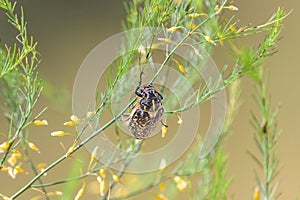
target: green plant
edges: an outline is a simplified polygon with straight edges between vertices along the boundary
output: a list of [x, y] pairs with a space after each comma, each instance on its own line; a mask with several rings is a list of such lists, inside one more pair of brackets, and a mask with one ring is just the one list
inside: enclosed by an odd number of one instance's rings
[[260, 196], [264, 199], [277, 199], [278, 195], [277, 193], [279, 182], [274, 183], [275, 179], [279, 172], [278, 166], [279, 162], [277, 156], [276, 150], [274, 148], [279, 138], [281, 131], [277, 131], [277, 123], [276, 119], [278, 114], [279, 108], [278, 108], [273, 111], [270, 107], [270, 99], [267, 95], [267, 81], [263, 80], [263, 75], [262, 71], [257, 75], [256, 80], [257, 90], [255, 95], [255, 99], [261, 113], [261, 120], [253, 112], [252, 117], [252, 122], [256, 132], [254, 139], [256, 145], [262, 158], [262, 162], [258, 156], [251, 153], [250, 154], [253, 159], [257, 164], [263, 173], [263, 178], [261, 178], [256, 171], [255, 176], [258, 186], [255, 190], [254, 196]]
[[[234, 16], [227, 18], [222, 13], [230, 14], [239, 9], [226, 0], [222, 1], [207, 0], [203, 1], [194, 0], [182, 1], [152, 0], [154, 1], [134, 0], [126, 4], [127, 17], [123, 24], [124, 31], [136, 28], [144, 29], [148, 27], [164, 28], [169, 35], [180, 33], [178, 40], [174, 41], [170, 38], [160, 38], [159, 43], [153, 40], [149, 46], [141, 47], [140, 42], [144, 35], [129, 35], [126, 45], [131, 53], [121, 55], [117, 61], [111, 64], [109, 76], [106, 87], [96, 98], [97, 105], [88, 112], [86, 119], [79, 119], [76, 115], [71, 115], [71, 121], [65, 123], [66, 126], [82, 125], [80, 129], [74, 129], [74, 142], [62, 156], [47, 166], [41, 166], [42, 170], [37, 169], [28, 152], [28, 148], [39, 151], [36, 145], [30, 142], [28, 127], [32, 125], [47, 125], [47, 121], [38, 119], [46, 109], [42, 110], [38, 115], [34, 116], [32, 110], [38, 99], [42, 88], [37, 74], [38, 54], [34, 40], [27, 36], [26, 24], [22, 7], [20, 17], [15, 14], [16, 3], [12, 3], [7, 0], [0, 0], [0, 6], [6, 13], [9, 21], [18, 31], [17, 39], [21, 48], [16, 44], [11, 48], [3, 47], [1, 51], [1, 70], [0, 79], [2, 86], [1, 91], [5, 101], [6, 108], [4, 112], [10, 124], [10, 128], [0, 148], [2, 155], [0, 166], [1, 171], [7, 171], [13, 178], [19, 173], [26, 171], [20, 167], [22, 162], [27, 162], [35, 175], [29, 182], [9, 198], [14, 199], [29, 189], [42, 189], [43, 197], [48, 199], [52, 196], [60, 196], [61, 192], [46, 192], [47, 187], [79, 180], [83, 180], [82, 186], [77, 193], [75, 199], [81, 198], [88, 184], [85, 178], [94, 177], [99, 181], [100, 195], [101, 199], [122, 199], [132, 197], [159, 188], [158, 192], [153, 195], [155, 199], [175, 198], [181, 191], [188, 190], [191, 199], [227, 199], [227, 189], [231, 181], [226, 179], [226, 154], [223, 149], [225, 138], [229, 136], [230, 127], [238, 107], [239, 87], [239, 79], [246, 75], [257, 75], [264, 60], [271, 55], [276, 52], [276, 43], [282, 28], [282, 21], [287, 15], [283, 9], [279, 9], [265, 24], [253, 26], [245, 26], [238, 29]], [[184, 99], [184, 106], [178, 106], [167, 94], [165, 103], [167, 116], [171, 118], [212, 99], [216, 93], [230, 86], [230, 96], [229, 107], [222, 133], [216, 145], [204, 158], [199, 159], [199, 153], [203, 143], [202, 139], [198, 137], [190, 151], [173, 166], [167, 167], [163, 166], [153, 174], [143, 187], [132, 187], [128, 192], [112, 196], [116, 188], [126, 174], [126, 169], [143, 147], [145, 140], [137, 141], [130, 137], [121, 136], [117, 121], [130, 107], [138, 98], [134, 98], [105, 124], [100, 126], [99, 121], [103, 115], [112, 115], [112, 99], [123, 97], [114, 91], [124, 79], [125, 75], [138, 63], [140, 71], [144, 71], [146, 63], [153, 66], [153, 60], [158, 53], [162, 58], [162, 62], [149, 82], [153, 83], [168, 65], [173, 66], [182, 74], [178, 77], [178, 81], [187, 80], [196, 90], [192, 95], [187, 97], [177, 94], [180, 98]], [[103, 149], [95, 148], [90, 158], [89, 164], [81, 167], [81, 175], [48, 183], [42, 183], [41, 177], [65, 160], [70, 158], [86, 144], [112, 125], [115, 125], [117, 146], [124, 148], [125, 152], [116, 158], [111, 151], [111, 160], [105, 164], [97, 161], [97, 155], [103, 153]], [[200, 45], [208, 55], [212, 54], [215, 46], [227, 43], [229, 48], [234, 49], [235, 39], [263, 32], [267, 32], [267, 37], [258, 48], [249, 47], [243, 52], [235, 52], [233, 66], [227, 65], [222, 67], [220, 76], [205, 83], [200, 74], [194, 73], [194, 68], [201, 68], [203, 60], [202, 56], [197, 47]], [[275, 137], [266, 137], [259, 133], [263, 142], [257, 144], [262, 151], [265, 161], [266, 184], [259, 186], [267, 199], [272, 193], [269, 187], [269, 178], [273, 178], [273, 162], [270, 163], [269, 144], [273, 144]], [[190, 46], [196, 67], [186, 60], [176, 57], [175, 51], [182, 46]], [[116, 163], [122, 163], [122, 169], [116, 172], [109, 167]], [[55, 131], [50, 135], [62, 137], [68, 133], [62, 131]], [[79, 139], [91, 127], [93, 133], [83, 140]], [[163, 52], [157, 50], [157, 45], [165, 45], [169, 51]], [[161, 29], [153, 29], [153, 37], [160, 33]], [[268, 127], [273, 118], [269, 119], [264, 115]], [[179, 88], [184, 91], [188, 89], [188, 85], [183, 85]], [[190, 39], [194, 40], [195, 44], [186, 43]], [[195, 181], [188, 181], [194, 177], [199, 179]], [[10, 199], [3, 194], [3, 199]], [[133, 50], [140, 48], [139, 53]], [[179, 86], [173, 84], [173, 89]], [[253, 159], [258, 160], [254, 154]], [[267, 108], [262, 106], [263, 111]]]

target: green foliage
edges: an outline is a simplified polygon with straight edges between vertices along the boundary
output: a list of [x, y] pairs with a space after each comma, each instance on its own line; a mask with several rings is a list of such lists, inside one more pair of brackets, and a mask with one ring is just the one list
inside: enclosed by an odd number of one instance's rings
[[240, 53], [240, 59], [239, 59], [237, 64], [242, 66], [240, 70], [236, 71], [237, 74], [242, 73], [247, 73], [257, 81], [260, 81], [261, 77], [262, 70], [256, 68], [262, 64], [265, 59], [277, 52], [277, 43], [280, 38], [280, 34], [281, 34], [283, 28], [282, 23], [283, 23], [283, 19], [288, 15], [282, 8], [278, 8], [278, 11], [272, 15], [266, 24], [255, 27], [255, 29], [260, 28], [263, 30], [267, 28], [267, 24], [268, 25], [272, 24], [272, 26], [268, 28], [268, 33], [263, 41], [258, 48], [253, 48], [245, 50], [241, 52]]
[[[37, 43], [33, 41], [33, 37], [28, 37], [27, 32], [27, 23], [25, 22], [23, 9], [22, 7], [20, 17], [15, 13], [16, 3], [12, 3], [8, 0], [0, 1], [0, 7], [5, 10], [8, 21], [18, 32], [16, 39], [18, 43], [16, 43], [11, 47], [5, 46], [1, 46], [0, 78], [1, 94], [3, 97], [4, 103], [2, 108], [5, 116], [8, 120], [10, 129], [6, 131], [6, 141], [1, 144], [6, 144], [2, 151], [4, 152], [0, 161], [0, 169], [6, 169], [13, 178], [19, 173], [25, 173], [25, 170], [21, 168], [22, 162], [14, 161], [19, 154], [26, 161], [28, 162], [30, 167], [34, 174], [37, 174], [37, 170], [30, 157], [28, 149], [33, 148], [37, 151], [39, 151], [35, 144], [28, 142], [29, 135], [26, 127], [30, 124], [45, 111], [45, 109], [36, 116], [32, 118], [32, 111], [38, 100], [42, 89], [36, 70], [39, 63], [36, 47]], [[8, 163], [12, 166], [7, 168], [5, 163]], [[23, 149], [23, 153], [21, 153], [16, 149]], [[42, 188], [42, 192], [46, 193], [46, 189]], [[38, 181], [42, 184], [41, 180]]]
[[[23, 152], [35, 175], [25, 186], [12, 195], [12, 199], [16, 198], [26, 191], [31, 188], [41, 188], [45, 197], [49, 199], [50, 193], [44, 188], [83, 179], [93, 176], [98, 178], [100, 190], [101, 199], [122, 199], [136, 196], [147, 192], [163, 183], [168, 185], [165, 193], [153, 196], [157, 199], [165, 199], [165, 196], [174, 197], [187, 190], [191, 199], [227, 199], [227, 190], [231, 182], [231, 178], [227, 178], [226, 173], [227, 155], [223, 147], [226, 138], [230, 136], [230, 129], [239, 105], [238, 100], [240, 92], [239, 80], [242, 76], [249, 75], [254, 78], [259, 86], [257, 102], [262, 114], [262, 123], [254, 116], [253, 123], [257, 131], [255, 141], [262, 157], [263, 163], [256, 155], [252, 155], [253, 159], [258, 162], [265, 175], [263, 182], [257, 177], [260, 188], [264, 197], [272, 200], [275, 196], [276, 187], [269, 186], [276, 175], [277, 163], [276, 153], [271, 152], [278, 138], [278, 133], [276, 129], [276, 117], [277, 111], [270, 112], [266, 96], [266, 86], [262, 82], [262, 71], [260, 67], [264, 60], [276, 52], [276, 45], [282, 30], [283, 19], [288, 15], [280, 7], [265, 24], [253, 26], [245, 26], [239, 29], [234, 28], [237, 24], [233, 15], [228, 19], [220, 14], [237, 11], [237, 7], [226, 1], [204, 0], [171, 1], [165, 0], [134, 0], [124, 4], [128, 15], [123, 23], [124, 31], [136, 28], [157, 27], [167, 29], [166, 37], [181, 32], [178, 40], [165, 44], [169, 51], [163, 52], [156, 51], [154, 47], [157, 41], [153, 41], [148, 47], [144, 47], [144, 53], [136, 54], [136, 50], [140, 45], [144, 35], [129, 35], [123, 45], [129, 47], [129, 54], [121, 55], [119, 59], [111, 65], [106, 87], [98, 96], [96, 100], [97, 104], [90, 116], [82, 120], [73, 117], [71, 123], [83, 123], [82, 129], [75, 129], [74, 141], [65, 154], [46, 167], [39, 173], [29, 155], [28, 148], [35, 149], [28, 144], [29, 133], [28, 128], [45, 110], [33, 117], [32, 110], [37, 102], [42, 89], [37, 70], [39, 62], [39, 55], [36, 49], [37, 43], [27, 35], [27, 26], [22, 7], [20, 16], [16, 15], [16, 3], [12, 3], [8, 0], [0, 0], [0, 7], [5, 11], [9, 22], [18, 32], [17, 43], [10, 47], [5, 46], [0, 49], [1, 64], [0, 73], [1, 93], [4, 99], [4, 112], [10, 124], [10, 129], [6, 135], [6, 139], [1, 145], [2, 157], [0, 161], [0, 170], [11, 164], [7, 160], [8, 156], [14, 155], [17, 149]], [[121, 100], [123, 94], [114, 91], [121, 85], [127, 87], [125, 80], [129, 78], [124, 75], [137, 64], [141, 73], [145, 68], [145, 64], [154, 65], [154, 58], [158, 53], [163, 60], [153, 76], [150, 83], [154, 82], [167, 66], [176, 66], [181, 73], [176, 82], [181, 83], [186, 79], [196, 90], [191, 96], [179, 96], [185, 103], [180, 107], [175, 100], [166, 101], [167, 113], [170, 116], [183, 112], [199, 105], [213, 98], [214, 94], [230, 86], [229, 93], [228, 111], [222, 134], [217, 144], [205, 158], [199, 160], [199, 150], [202, 146], [202, 139], [198, 138], [192, 149], [173, 166], [155, 171], [155, 179], [145, 186], [118, 196], [110, 196], [116, 191], [116, 186], [124, 176], [127, 168], [144, 145], [144, 140], [138, 142], [131, 138], [120, 136], [117, 121], [131, 106], [138, 98], [133, 99], [106, 123], [98, 123], [105, 113], [111, 114], [112, 104], [111, 99]], [[116, 125], [118, 147], [122, 148], [126, 151], [121, 155], [115, 157], [115, 152], [106, 152], [102, 149], [95, 149], [90, 158], [89, 166], [81, 166], [80, 176], [75, 175], [70, 178], [43, 184], [41, 180], [42, 176], [53, 168], [72, 156], [86, 144], [112, 125]], [[267, 35], [259, 47], [248, 47], [243, 51], [235, 53], [234, 66], [226, 65], [221, 69], [220, 76], [205, 83], [200, 74], [195, 72], [206, 62], [197, 50], [200, 45], [209, 56], [213, 53], [216, 45], [229, 44], [229, 48], [234, 49], [235, 39], [266, 31]], [[176, 50], [185, 45], [189, 46], [192, 50], [187, 53], [198, 66], [193, 66], [187, 61], [181, 60], [174, 55]], [[107, 163], [99, 163], [95, 159], [98, 152], [102, 153], [110, 153], [111, 160]], [[123, 169], [114, 173], [109, 167], [117, 163], [123, 163]], [[179, 92], [188, 90], [188, 86], [173, 84], [172, 88], [177, 88]], [[80, 142], [79, 137], [91, 128], [93, 133]], [[154, 29], [151, 35], [155, 36], [160, 33], [161, 29]], [[17, 165], [7, 167], [8, 171], [16, 169]], [[194, 177], [198, 180], [194, 182], [187, 180]], [[190, 39], [194, 40], [193, 45], [186, 42]], [[185, 76], [185, 69], [189, 72], [191, 76]], [[73, 189], [69, 187], [65, 190], [69, 192]], [[59, 132], [61, 136], [67, 133]]]
[[198, 194], [195, 199], [203, 200], [204, 199], [218, 199], [222, 200], [227, 199], [227, 190], [230, 185], [233, 179], [225, 177], [227, 176], [227, 158], [226, 153], [222, 150], [221, 149], [214, 155], [213, 162], [212, 160], [213, 165], [208, 167], [206, 172], [205, 170], [203, 174], [204, 176], [204, 182], [201, 184], [199, 181], [199, 190], [203, 192]]
[[274, 148], [278, 141], [281, 131], [277, 131], [277, 123], [276, 119], [279, 111], [279, 106], [275, 110], [271, 110], [269, 98], [267, 95], [267, 81], [264, 80], [263, 74], [261, 69], [260, 76], [255, 77], [256, 84], [257, 88], [255, 95], [255, 100], [259, 109], [260, 113], [260, 118], [258, 114], [252, 114], [252, 123], [256, 131], [254, 138], [255, 143], [260, 154], [260, 157], [251, 153], [249, 154], [258, 165], [259, 169], [263, 172], [263, 178], [261, 178], [256, 171], [255, 176], [256, 180], [261, 192], [261, 197], [264, 199], [268, 199], [272, 200], [278, 198], [277, 193], [278, 186], [278, 182], [274, 184], [274, 180], [279, 171], [278, 166], [279, 160], [278, 162], [277, 154]]
[[15, 142], [14, 149], [19, 143], [19, 141], [26, 140], [27, 136], [27, 132], [23, 130], [31, 122], [32, 110], [38, 99], [42, 88], [36, 70], [39, 63], [37, 55], [36, 46], [37, 43], [33, 42], [32, 37], [30, 40], [27, 35], [26, 24], [24, 17], [23, 9], [21, 7], [21, 15], [20, 19], [14, 12], [15, 12], [16, 3], [13, 4], [8, 1], [0, 1], [0, 7], [4, 9], [8, 18], [8, 22], [12, 24], [16, 28], [19, 33], [16, 38], [22, 48], [17, 48], [17, 44], [14, 44], [12, 48], [8, 47], [5, 47], [6, 51], [5, 53], [1, 53], [2, 57], [0, 81], [2, 88], [1, 92], [4, 98], [4, 107], [3, 108], [6, 116], [12, 125], [7, 136], [7, 140], [10, 144], [7, 150], [0, 161], [0, 165], [3, 165], [11, 147]]

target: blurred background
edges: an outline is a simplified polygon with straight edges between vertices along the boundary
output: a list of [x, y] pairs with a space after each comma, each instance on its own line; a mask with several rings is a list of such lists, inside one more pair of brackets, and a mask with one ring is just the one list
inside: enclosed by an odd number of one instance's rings
[[[73, 84], [78, 68], [89, 52], [99, 43], [112, 35], [121, 31], [121, 22], [125, 16], [122, 0], [57, 1], [35, 0], [22, 0], [21, 2], [24, 8], [29, 32], [39, 44], [39, 50], [42, 55], [42, 62], [39, 68], [40, 75], [44, 79], [43, 83], [45, 87], [42, 98], [36, 112], [47, 105], [48, 110], [44, 116], [49, 122], [49, 126], [45, 128], [32, 127], [32, 140], [40, 146], [41, 155], [36, 155], [36, 159], [41, 160], [47, 159], [49, 164], [62, 154], [63, 150], [58, 140], [51, 138], [49, 132], [62, 128], [62, 123], [68, 120], [72, 113], [71, 98]], [[299, 80], [300, 69], [298, 65], [300, 41], [299, 37], [300, 1], [268, 0], [237, 1], [233, 2], [239, 9], [236, 19], [240, 19], [240, 26], [249, 24], [258, 25], [266, 21], [279, 6], [283, 7], [288, 11], [295, 9], [285, 21], [285, 26], [279, 46], [279, 52], [266, 61], [265, 67], [270, 69], [270, 77], [269, 92], [272, 97], [273, 106], [281, 103], [281, 108], [278, 119], [279, 127], [284, 131], [277, 147], [281, 170], [277, 179], [280, 180], [279, 190], [282, 194], [280, 199], [294, 199], [300, 196], [300, 160], [297, 154], [300, 150], [300, 137], [298, 124], [300, 117], [300, 105]], [[237, 199], [251, 199], [253, 190], [256, 185], [254, 175], [255, 164], [246, 152], [248, 150], [255, 152], [253, 137], [254, 131], [250, 123], [250, 110], [255, 107], [252, 96], [253, 86], [249, 78], [243, 78], [242, 84], [243, 88], [242, 99], [242, 105], [233, 127], [233, 134], [225, 141], [229, 156], [228, 176], [235, 178], [230, 187], [229, 195]], [[1, 191], [5, 191], [8, 195], [13, 193], [30, 178], [25, 175], [19, 175], [14, 186], [7, 174], [1, 173], [0, 178], [0, 185]], [[0, 18], [0, 30], [1, 40], [9, 44], [13, 43], [16, 32], [7, 22], [6, 18], [2, 12]], [[223, 49], [218, 49], [213, 56], [216, 63], [222, 65], [227, 59]], [[245, 40], [245, 45], [251, 45], [253, 41], [263, 40], [264, 34], [251, 36]], [[47, 175], [54, 175], [58, 177], [66, 172], [57, 167]], [[67, 161], [63, 164], [73, 163], [76, 159]], [[20, 199], [27, 199], [25, 195]]]

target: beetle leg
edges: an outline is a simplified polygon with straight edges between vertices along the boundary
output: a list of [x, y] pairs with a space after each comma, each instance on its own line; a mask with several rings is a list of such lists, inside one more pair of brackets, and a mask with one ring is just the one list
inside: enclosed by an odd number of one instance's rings
[[138, 97], [143, 97], [143, 95], [138, 91], [139, 89], [139, 87], [137, 87], [135, 93]]
[[167, 128], [169, 126], [166, 124], [161, 120], [161, 124], [165, 127]]
[[157, 93], [159, 97], [158, 97], [161, 101], [163, 98], [163, 97], [158, 91]]
[[140, 93], [139, 90], [142, 83], [142, 78], [143, 72], [141, 72], [140, 75], [140, 79], [136, 88], [135, 93], [137, 96], [142, 97], [143, 97], [143, 94]]
[[132, 110], [136, 105], [136, 103], [132, 105], [130, 107]]

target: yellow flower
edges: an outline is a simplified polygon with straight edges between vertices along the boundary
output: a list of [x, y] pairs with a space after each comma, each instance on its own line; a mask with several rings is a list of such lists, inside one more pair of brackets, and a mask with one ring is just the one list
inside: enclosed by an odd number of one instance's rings
[[8, 171], [9, 167], [4, 166], [0, 166], [0, 171], [6, 171], [4, 172]]
[[33, 124], [36, 126], [47, 126], [48, 124], [47, 120], [36, 120], [32, 122], [34, 123]]
[[18, 166], [15, 167], [16, 170], [20, 173], [27, 174], [27, 172], [18, 165]]
[[165, 189], [165, 184], [164, 183], [160, 183], [159, 186], [160, 191], [164, 191]]
[[182, 124], [183, 120], [182, 119], [179, 115], [177, 115], [178, 121], [177, 122], [178, 124]]
[[192, 49], [194, 49], [194, 53], [200, 58], [203, 59], [203, 57], [198, 49], [194, 48]]
[[98, 146], [96, 146], [93, 151], [91, 155], [90, 161], [88, 167], [88, 171], [90, 169], [93, 163], [97, 156]]
[[205, 35], [207, 36], [204, 36], [206, 41], [214, 45], [216, 45], [216, 43], [210, 38], [212, 37]]
[[188, 74], [183, 65], [182, 65], [175, 59], [172, 60], [177, 64], [179, 69], [184, 75], [188, 75]]
[[217, 34], [219, 37], [219, 41], [222, 46], [224, 43], [224, 42], [225, 41], [221, 40], [222, 36], [221, 32], [218, 32]]
[[100, 183], [100, 189], [99, 187], [100, 191], [100, 195], [103, 196], [105, 195], [106, 186], [107, 184], [105, 179], [103, 179]]
[[155, 50], [155, 49], [159, 48], [160, 44], [158, 43], [153, 43], [150, 48], [151, 50]]
[[258, 187], [256, 187], [253, 195], [253, 200], [260, 200], [260, 195], [261, 197], [260, 192], [260, 188]]
[[188, 26], [190, 30], [192, 30], [196, 28], [196, 25], [193, 23], [188, 23]]
[[162, 137], [164, 138], [166, 135], [167, 131], [167, 127], [166, 126], [162, 126]]
[[54, 191], [53, 194], [53, 196], [62, 196], [63, 194], [63, 192], [59, 191]]
[[42, 171], [46, 168], [46, 164], [44, 163], [39, 163], [37, 166], [37, 168], [41, 170]]
[[188, 74], [183, 65], [180, 65], [178, 66], [180, 71], [185, 75], [189, 75]]
[[101, 168], [99, 172], [99, 173], [102, 179], [103, 177], [103, 180], [106, 176], [105, 171], [107, 170], [105, 168]]
[[47, 192], [47, 196], [49, 197], [53, 196], [56, 197], [64, 195], [63, 194], [63, 192], [59, 191], [56, 191], [52, 192]]
[[[45, 170], [46, 166], [46, 164], [44, 163], [39, 163], [37, 166], [37, 168], [41, 171], [39, 172], [43, 172]], [[44, 176], [48, 175], [46, 174], [48, 173], [44, 173]]]
[[214, 9], [216, 12], [219, 11], [220, 7], [221, 6], [217, 5], [214, 7]]
[[12, 152], [15, 157], [18, 158], [18, 159], [23, 157], [23, 156], [17, 149], [13, 149]]
[[95, 111], [92, 111], [88, 112], [86, 116], [87, 118], [88, 119], [92, 117], [92, 116], [96, 114], [96, 112]]
[[8, 175], [12, 178], [14, 179], [15, 177], [14, 173], [13, 175], [14, 168], [12, 167], [7, 167]]
[[0, 153], [4, 153], [10, 145], [12, 143], [8, 141], [5, 142], [3, 142], [0, 146]]
[[155, 200], [167, 200], [169, 199], [162, 194], [155, 194], [154, 196]]
[[33, 143], [31, 143], [29, 142], [28, 144], [30, 148], [38, 153], [40, 153], [40, 151], [38, 147]]
[[195, 13], [191, 13], [193, 14], [189, 14], [188, 17], [191, 18], [197, 18], [202, 14]]
[[63, 124], [65, 126], [74, 126], [75, 125], [74, 121], [68, 121]]
[[11, 166], [8, 170], [8, 174], [14, 179], [15, 179], [17, 174], [20, 173], [25, 173], [23, 174], [28, 173], [26, 171], [19, 166], [14, 167], [16, 168], [11, 168]]
[[73, 115], [69, 118], [76, 124], [80, 124], [81, 122], [81, 120], [75, 115]]
[[68, 157], [73, 153], [75, 148], [75, 144], [71, 146], [68, 150], [66, 154], [67, 158]]
[[13, 153], [7, 161], [11, 166], [15, 166], [18, 160], [16, 156], [15, 156]]
[[96, 159], [98, 152], [98, 146], [96, 146], [92, 152], [91, 157], [91, 159]]
[[112, 175], [113, 180], [117, 183], [121, 183], [120, 178], [116, 175]]
[[100, 184], [102, 182], [102, 178], [99, 176], [97, 176], [97, 180]]
[[56, 137], [61, 137], [65, 135], [66, 133], [63, 131], [55, 131], [51, 133], [51, 136]]
[[164, 170], [166, 168], [167, 164], [166, 160], [167, 159], [163, 158], [161, 160], [159, 169], [162, 170]]
[[184, 29], [184, 27], [180, 26], [176, 26], [178, 27], [171, 27], [167, 29], [167, 33], [168, 32], [172, 33], [180, 29]]
[[157, 11], [162, 9], [162, 6], [158, 5], [154, 7], [153, 10], [153, 11]]
[[0, 197], [4, 200], [13, 200], [11, 198], [4, 195], [0, 193]]
[[74, 199], [75, 200], [79, 200], [82, 196], [84, 192], [85, 186], [85, 181], [84, 181], [82, 186], [78, 192], [77, 193]]
[[54, 196], [59, 196], [63, 195], [63, 192], [59, 191], [52, 192], [54, 193]]
[[144, 46], [142, 45], [138, 47], [138, 53], [142, 55], [146, 55], [146, 50]]
[[145, 63], [147, 59], [147, 54], [146, 56], [147, 53], [145, 47], [141, 45], [138, 49], [138, 53], [140, 54], [140, 58], [139, 58], [141, 63]]
[[238, 9], [239, 8], [233, 5], [232, 5], [227, 8], [232, 11], [237, 11]]
[[172, 44], [172, 40], [168, 38], [157, 38], [158, 41], [161, 41], [167, 44]]
[[235, 26], [236, 25], [230, 24], [230, 27], [231, 31], [232, 31], [236, 33], [238, 32], [238, 31]]
[[182, 177], [176, 176], [174, 177], [174, 181], [176, 184], [176, 186], [179, 191], [183, 191], [186, 187], [187, 189], [188, 183], [188, 182], [181, 178]]

